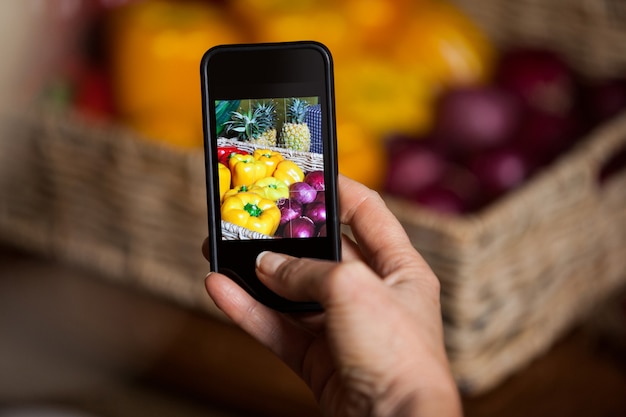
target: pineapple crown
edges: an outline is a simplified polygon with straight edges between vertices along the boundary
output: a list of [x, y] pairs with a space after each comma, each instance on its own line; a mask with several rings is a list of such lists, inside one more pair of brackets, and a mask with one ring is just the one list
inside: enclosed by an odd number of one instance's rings
[[309, 105], [306, 101], [296, 98], [292, 99], [287, 108], [287, 112], [286, 116], [287, 122], [294, 123], [304, 123], [306, 112]]
[[260, 102], [255, 103], [254, 109], [254, 113], [258, 121], [260, 128], [262, 128], [262, 131], [273, 128], [274, 126], [276, 114], [276, 105], [271, 101], [268, 103], [264, 102], [258, 103]]
[[241, 140], [247, 140], [258, 137], [266, 131], [274, 127], [275, 109], [274, 103], [261, 103], [257, 102], [256, 104], [244, 112], [232, 111], [230, 120], [224, 123], [227, 133], [233, 133]]
[[257, 134], [256, 129], [256, 121], [252, 110], [249, 108], [247, 112], [232, 111], [230, 120], [224, 123], [225, 129], [227, 133], [233, 133], [241, 140], [247, 140]]

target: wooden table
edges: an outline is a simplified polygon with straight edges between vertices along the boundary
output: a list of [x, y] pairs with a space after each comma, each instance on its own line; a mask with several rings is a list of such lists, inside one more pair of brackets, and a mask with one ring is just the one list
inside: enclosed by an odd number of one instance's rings
[[[311, 394], [303, 383], [269, 352], [241, 331], [224, 320], [200, 311], [194, 311], [124, 284], [113, 281], [92, 272], [21, 251], [5, 245], [0, 247], [0, 405], [45, 402], [71, 404], [102, 416], [128, 416], [154, 408], [162, 416], [319, 416]], [[466, 417], [567, 416], [626, 416], [626, 353], [613, 344], [591, 337], [583, 327], [572, 332], [548, 353], [489, 393], [473, 398], [463, 398]]]

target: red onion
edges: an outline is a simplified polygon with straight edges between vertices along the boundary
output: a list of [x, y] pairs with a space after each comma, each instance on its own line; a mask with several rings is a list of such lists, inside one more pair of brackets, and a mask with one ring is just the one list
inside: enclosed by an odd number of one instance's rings
[[447, 214], [458, 214], [463, 213], [465, 209], [462, 199], [453, 191], [448, 188], [438, 184], [436, 184], [422, 190], [413, 197], [414, 201], [421, 205], [429, 208], [437, 212]]
[[510, 50], [502, 56], [496, 76], [499, 85], [519, 96], [530, 108], [551, 113], [564, 114], [571, 111], [575, 103], [577, 91], [575, 76], [565, 61], [555, 52], [543, 49], [521, 48]]
[[528, 177], [529, 171], [528, 164], [521, 152], [511, 147], [507, 147], [491, 151], [475, 158], [471, 163], [470, 168], [480, 182], [482, 188], [490, 197], [494, 198], [518, 186]]
[[314, 203], [317, 202], [326, 204], [325, 203], [325, 192], [318, 192], [316, 197], [314, 201]]
[[324, 172], [319, 170], [317, 171], [312, 171], [306, 174], [304, 178], [304, 181], [318, 191], [325, 191]]
[[479, 206], [480, 198], [480, 187], [477, 179], [467, 168], [452, 162], [446, 163], [444, 172], [432, 183], [416, 191], [409, 199], [416, 202], [421, 205], [439, 213], [450, 214], [461, 214], [470, 212], [474, 210]]
[[449, 168], [441, 180], [436, 184], [441, 188], [449, 190], [455, 197], [451, 197], [454, 201], [454, 205], [459, 204], [458, 209], [460, 213], [466, 213], [475, 211], [481, 207], [484, 202], [480, 183], [474, 174], [468, 169], [462, 165], [451, 164]]
[[488, 86], [489, 87], [470, 87], [453, 89], [444, 93], [438, 103], [435, 125], [435, 133], [452, 148], [462, 152], [477, 151], [498, 146], [502, 144], [512, 136], [519, 124], [521, 115], [521, 106], [519, 101], [514, 95], [500, 88]]
[[283, 232], [282, 236], [286, 238], [309, 238], [315, 236], [315, 226], [312, 220], [306, 217], [300, 217], [295, 219], [291, 220], [284, 225]]
[[408, 197], [414, 194], [421, 189], [426, 187], [436, 182], [443, 174], [446, 168], [446, 163], [443, 158], [437, 153], [423, 144], [415, 141], [412, 145], [406, 146], [402, 152], [391, 153], [384, 188], [389, 193], [397, 196]]
[[313, 187], [305, 182], [297, 182], [290, 185], [290, 198], [294, 199], [303, 204], [307, 204], [312, 202], [316, 199], [317, 191]]
[[280, 225], [283, 225], [289, 221], [297, 218], [301, 216], [303, 208], [301, 203], [293, 199], [281, 199], [277, 201], [277, 206], [281, 213]]
[[317, 225], [321, 224], [326, 222], [326, 208], [325, 204], [321, 203], [317, 203], [313, 202], [314, 203], [307, 204], [304, 209], [303, 215], [309, 218]]
[[326, 222], [319, 227], [319, 228], [316, 235], [318, 237], [326, 237], [327, 235], [327, 229]]
[[416, 147], [422, 146], [427, 141], [427, 137], [416, 136], [410, 135], [401, 134], [395, 133], [386, 138], [385, 143], [385, 148], [388, 155], [391, 159], [393, 159], [402, 154]]
[[552, 161], [555, 157], [564, 152], [572, 145], [581, 133], [579, 121], [572, 116], [567, 116], [534, 111], [530, 111], [527, 116], [513, 143], [524, 155], [529, 164], [529, 169], [534, 170]]

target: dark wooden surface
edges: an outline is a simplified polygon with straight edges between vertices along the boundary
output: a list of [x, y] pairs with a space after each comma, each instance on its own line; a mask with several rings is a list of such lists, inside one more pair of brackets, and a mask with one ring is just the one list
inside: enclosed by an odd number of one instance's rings
[[[37, 403], [68, 405], [100, 416], [121, 417], [140, 415], [176, 416], [319, 416], [309, 391], [287, 368], [248, 336], [227, 322], [198, 311], [193, 311], [85, 270], [66, 265], [5, 246], [0, 246], [0, 406], [16, 406]], [[550, 416], [611, 417], [626, 416], [626, 352], [610, 337], [599, 337], [585, 326], [574, 330], [546, 354], [490, 392], [474, 398], [463, 398], [466, 417], [517, 416]]]

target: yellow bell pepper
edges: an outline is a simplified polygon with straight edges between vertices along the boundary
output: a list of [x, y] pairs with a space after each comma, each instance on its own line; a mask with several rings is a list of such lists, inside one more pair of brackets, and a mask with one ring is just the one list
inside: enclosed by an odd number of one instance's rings
[[271, 42], [290, 41], [313, 38], [325, 44], [333, 53], [333, 59], [339, 56], [348, 56], [354, 53], [356, 45], [355, 39], [359, 28], [351, 28], [348, 20], [341, 12], [337, 6], [336, 2], [305, 0], [296, 1], [290, 0], [231, 0], [227, 2], [231, 10], [253, 36], [254, 42]]
[[250, 188], [250, 192], [258, 194], [269, 200], [276, 201], [282, 198], [289, 198], [289, 188], [287, 184], [281, 180], [271, 177], [267, 177], [254, 183], [254, 185]]
[[273, 177], [284, 182], [288, 186], [294, 183], [304, 181], [304, 174], [300, 167], [296, 163], [292, 161], [286, 160], [282, 160], [277, 166], [274, 172]]
[[229, 169], [224, 165], [222, 163], [218, 163], [218, 171], [219, 185], [220, 201], [223, 201], [225, 193], [229, 190], [231, 182], [231, 173]]
[[276, 231], [280, 221], [281, 215], [280, 211], [274, 202], [254, 193], [245, 192], [237, 194], [226, 199], [222, 205], [221, 210], [222, 220], [226, 221], [253, 231], [272, 236]]
[[401, 36], [411, 18], [412, 12], [420, 1], [410, 0], [344, 0], [337, 2], [337, 7], [346, 18], [350, 30], [347, 36], [359, 41], [360, 50], [382, 52], [386, 51], [393, 42]]
[[267, 149], [256, 149], [253, 154], [254, 158], [264, 163], [267, 167], [266, 175], [271, 176], [274, 172], [278, 163], [285, 159], [284, 158], [283, 155], [279, 152], [272, 151]]
[[251, 155], [245, 155], [235, 154], [228, 160], [232, 175], [232, 183], [233, 187], [236, 187], [244, 185], [250, 186], [259, 180], [266, 177], [267, 168], [263, 162], [257, 160]]
[[337, 69], [335, 73], [337, 108], [337, 120], [353, 120], [380, 140], [393, 131], [410, 134], [418, 134], [428, 131], [432, 125], [436, 92], [430, 78], [424, 73], [397, 65], [387, 59], [371, 57], [360, 57]]
[[110, 53], [114, 92], [117, 108], [124, 121], [148, 137], [161, 140], [182, 147], [202, 147], [202, 121], [200, 91], [199, 63], [205, 51], [213, 45], [242, 42], [242, 36], [228, 20], [224, 11], [218, 6], [206, 1], [183, 2], [172, 0], [150, 0], [152, 1], [129, 2], [125, 5], [114, 9], [107, 15], [106, 41]]
[[452, 86], [481, 84], [490, 80], [497, 52], [486, 35], [462, 10], [449, 1], [428, 2], [428, 6], [419, 8], [417, 13], [413, 14], [411, 21], [404, 33], [390, 48], [396, 62], [422, 72], [426, 71], [443, 89]]
[[222, 201], [226, 199], [239, 193], [248, 192], [250, 191], [250, 187], [247, 185], [241, 185], [243, 186], [236, 187], [229, 190], [225, 193]]
[[383, 141], [376, 138], [360, 123], [344, 120], [337, 122], [337, 144], [338, 168], [340, 173], [360, 182], [373, 189], [380, 190], [383, 184], [386, 173], [386, 155]]

